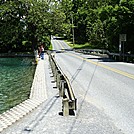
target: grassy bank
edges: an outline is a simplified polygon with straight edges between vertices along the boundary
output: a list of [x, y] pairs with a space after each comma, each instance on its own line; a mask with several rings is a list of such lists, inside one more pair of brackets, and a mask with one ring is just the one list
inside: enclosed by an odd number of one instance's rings
[[91, 44], [87, 43], [83, 44], [75, 44], [77, 43], [73, 44], [73, 43], [66, 40], [64, 41], [71, 47], [75, 49], [91, 49], [92, 48]]
[[53, 49], [52, 44], [53, 43], [51, 43], [48, 49], [48, 50], [52, 50]]

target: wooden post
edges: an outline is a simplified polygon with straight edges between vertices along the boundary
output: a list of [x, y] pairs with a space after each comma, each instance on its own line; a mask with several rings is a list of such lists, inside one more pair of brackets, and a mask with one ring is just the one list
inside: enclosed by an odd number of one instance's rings
[[68, 99], [67, 98], [63, 98], [62, 102], [63, 108], [63, 116], [68, 116], [69, 114], [69, 106]]
[[62, 97], [65, 95], [65, 85], [64, 87], [65, 81], [63, 80], [61, 80], [60, 85], [59, 92], [59, 96]]

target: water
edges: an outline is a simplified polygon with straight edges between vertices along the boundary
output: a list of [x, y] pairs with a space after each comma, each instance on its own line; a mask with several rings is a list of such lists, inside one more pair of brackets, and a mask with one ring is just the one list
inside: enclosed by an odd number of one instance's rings
[[29, 97], [30, 93], [30, 88], [31, 88], [34, 75], [35, 70], [35, 66], [33, 65], [32, 64], [33, 59], [31, 58], [0, 58], [0, 113], [1, 113], [9, 109], [25, 100]]

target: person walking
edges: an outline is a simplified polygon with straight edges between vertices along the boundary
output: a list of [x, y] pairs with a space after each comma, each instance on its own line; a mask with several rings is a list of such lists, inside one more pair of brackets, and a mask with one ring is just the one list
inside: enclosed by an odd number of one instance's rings
[[40, 57], [43, 61], [44, 59], [44, 46], [42, 44], [40, 47]]

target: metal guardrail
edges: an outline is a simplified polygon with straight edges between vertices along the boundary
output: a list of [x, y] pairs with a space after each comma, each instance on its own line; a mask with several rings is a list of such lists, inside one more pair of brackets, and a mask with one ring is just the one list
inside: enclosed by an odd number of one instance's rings
[[76, 49], [73, 51], [77, 52], [87, 54], [99, 56], [104, 57], [108, 57], [109, 51], [108, 50], [100, 49]]
[[49, 60], [51, 67], [55, 82], [56, 82], [56, 85], [59, 90], [59, 96], [62, 97], [62, 108], [63, 116], [65, 116], [69, 115], [70, 111], [76, 110], [77, 108], [77, 99], [76, 99], [71, 86], [69, 80], [66, 75], [65, 75], [61, 69], [58, 65], [54, 57], [51, 52], [48, 52], [49, 58]]
[[114, 59], [116, 61], [121, 61], [130, 62], [134, 62], [134, 55], [132, 54], [125, 54], [113, 53], [109, 53], [109, 58]]
[[110, 58], [116, 61], [123, 61], [130, 62], [134, 62], [134, 55], [132, 54], [125, 54], [115, 53], [111, 53], [107, 50], [103, 49], [75, 49], [74, 51], [81, 53], [93, 55], [99, 56], [107, 58]]

